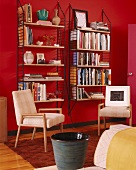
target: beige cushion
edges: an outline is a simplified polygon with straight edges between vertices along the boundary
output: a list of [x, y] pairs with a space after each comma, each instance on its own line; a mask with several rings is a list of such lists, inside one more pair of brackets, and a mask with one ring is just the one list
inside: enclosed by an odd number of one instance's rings
[[[45, 113], [46, 117], [46, 121], [47, 125], [46, 123], [47, 128], [49, 128], [53, 126], [62, 123], [60, 122], [64, 122], [64, 116], [63, 114], [55, 113]], [[37, 117], [27, 117], [23, 120], [23, 124], [28, 125], [26, 124], [31, 125], [35, 125], [41, 127], [39, 126], [43, 127], [43, 117], [39, 117], [35, 116]]]
[[105, 130], [101, 136], [97, 145], [94, 156], [94, 164], [99, 167], [104, 168], [106, 168], [106, 158], [109, 145], [112, 138], [117, 132], [127, 128], [130, 128], [130, 126], [125, 126], [127, 125], [118, 124], [120, 125], [112, 125], [109, 130]]
[[130, 112], [127, 106], [112, 106], [108, 107], [109, 106], [105, 107], [101, 109], [100, 108], [99, 114], [100, 116], [107, 117], [130, 117]]

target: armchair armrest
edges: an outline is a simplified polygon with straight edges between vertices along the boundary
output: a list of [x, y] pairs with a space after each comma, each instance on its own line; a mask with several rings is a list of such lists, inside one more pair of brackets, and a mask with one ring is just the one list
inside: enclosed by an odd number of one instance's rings
[[104, 103], [100, 103], [102, 104], [98, 104], [98, 110], [102, 109], [104, 107]]
[[26, 117], [39, 117], [39, 116], [43, 117], [44, 122], [46, 123], [45, 120], [46, 117], [44, 113], [34, 113], [36, 114], [24, 113], [26, 114], [22, 114], [21, 117], [20, 121], [20, 125], [23, 125], [23, 119]]
[[57, 111], [62, 114], [62, 108], [40, 108], [39, 107], [38, 112], [49, 111]]
[[33, 117], [36, 116], [34, 117], [39, 116], [43, 116], [45, 114], [41, 113], [32, 114], [26, 113], [28, 114], [22, 114], [22, 117]]

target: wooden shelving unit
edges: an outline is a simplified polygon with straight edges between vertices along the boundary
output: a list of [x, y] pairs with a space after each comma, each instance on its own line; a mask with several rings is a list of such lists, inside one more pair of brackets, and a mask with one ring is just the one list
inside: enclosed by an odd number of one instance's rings
[[[35, 86], [38, 82], [38, 87], [41, 83], [46, 85], [46, 93], [55, 93], [56, 97], [55, 99], [45, 100], [40, 100], [40, 98], [37, 99], [39, 100], [35, 100], [36, 103], [40, 103], [46, 102], [44, 103], [55, 102], [63, 102], [65, 97], [65, 91], [66, 67], [65, 62], [66, 64], [65, 53], [66, 49], [65, 48], [66, 44], [65, 33], [65, 16], [59, 3], [58, 1], [56, 7], [58, 9], [58, 13], [60, 18], [61, 18], [61, 21], [59, 25], [43, 24], [37, 24], [37, 22], [26, 22], [25, 19], [25, 10], [23, 10], [24, 3], [23, 5], [22, 5], [20, 0], [18, 0], [18, 6], [17, 11], [18, 9], [22, 10], [18, 12], [18, 29], [17, 36], [18, 34], [17, 47], [17, 86], [19, 90], [20, 88], [20, 84], [22, 83], [21, 87], [22, 89], [31, 88], [35, 88], [30, 90], [36, 90]], [[45, 35], [49, 35], [48, 34], [54, 37], [54, 44], [53, 41], [51, 45], [47, 45], [45, 41], [42, 45], [37, 45], [37, 41], [39, 41], [39, 33], [41, 38]], [[34, 59], [32, 63], [25, 63], [24, 59], [24, 55], [26, 51], [31, 51], [34, 56]], [[32, 43], [30, 44], [25, 42], [25, 33], [26, 35], [25, 29], [27, 29], [28, 28], [31, 30], [32, 34]], [[63, 78], [46, 79], [45, 77], [47, 77], [47, 72], [53, 72], [58, 73], [58, 76]], [[34, 78], [26, 79], [25, 75], [27, 74], [39, 74], [43, 75], [43, 79]], [[45, 54], [44, 55], [45, 59], [45, 63], [37, 63], [37, 53]], [[59, 60], [62, 62], [59, 64], [50, 64], [49, 61], [51, 60]], [[36, 15], [36, 11], [32, 11], [33, 15]], [[40, 92], [35, 92], [39, 95], [41, 95]], [[56, 92], [60, 92], [59, 94]], [[33, 86], [30, 85], [32, 85], [33, 82]]]
[[[109, 30], [97, 30], [92, 28], [86, 27], [81, 28], [76, 26], [75, 19], [75, 12], [74, 14], [75, 8], [74, 10], [70, 4], [69, 7], [69, 104], [68, 108], [70, 113], [72, 109], [76, 102], [80, 101], [100, 100], [100, 101], [104, 99], [104, 93], [106, 85], [110, 85], [111, 69], [111, 64], [110, 66], [111, 60], [110, 44], [111, 42], [111, 24], [104, 11], [102, 9], [102, 17], [100, 22], [108, 22], [108, 26]], [[103, 95], [99, 98], [91, 98], [90, 92], [91, 93], [103, 93]], [[71, 101], [74, 101], [71, 105]], [[87, 42], [87, 47], [86, 45]]]

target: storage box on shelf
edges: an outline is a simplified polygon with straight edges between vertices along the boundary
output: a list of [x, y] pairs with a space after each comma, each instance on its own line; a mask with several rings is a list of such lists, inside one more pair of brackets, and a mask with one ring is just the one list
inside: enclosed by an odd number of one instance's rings
[[[18, 90], [30, 88], [34, 97], [35, 102], [58, 102], [64, 101], [65, 79], [65, 17], [64, 13], [61, 8], [59, 2], [57, 4], [57, 10], [59, 13], [60, 23], [58, 25], [54, 25], [51, 21], [38, 20], [34, 22], [33, 17], [35, 15], [37, 15], [37, 11], [33, 11], [33, 6], [30, 4], [21, 5], [20, 1], [18, 0], [18, 32], [17, 65], [17, 76]], [[31, 7], [31, 10], [28, 10], [28, 7]], [[30, 17], [32, 19], [27, 19]]]

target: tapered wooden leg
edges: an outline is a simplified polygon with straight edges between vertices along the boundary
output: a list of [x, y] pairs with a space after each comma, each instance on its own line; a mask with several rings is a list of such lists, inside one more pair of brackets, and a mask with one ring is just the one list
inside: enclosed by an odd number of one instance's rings
[[46, 153], [47, 151], [47, 136], [46, 127], [43, 128], [44, 138], [44, 147]]
[[34, 127], [32, 136], [31, 140], [33, 140], [35, 135], [36, 129], [36, 127]]
[[106, 118], [104, 116], [104, 129], [106, 129]]
[[98, 136], [100, 136], [100, 117], [98, 112]]
[[132, 126], [132, 104], [130, 104], [130, 115], [129, 122], [129, 126]]
[[22, 127], [18, 126], [17, 136], [16, 137], [15, 146], [14, 146], [16, 149], [18, 141], [20, 133], [20, 128]]
[[60, 126], [60, 131], [63, 132], [63, 123], [61, 123]]

